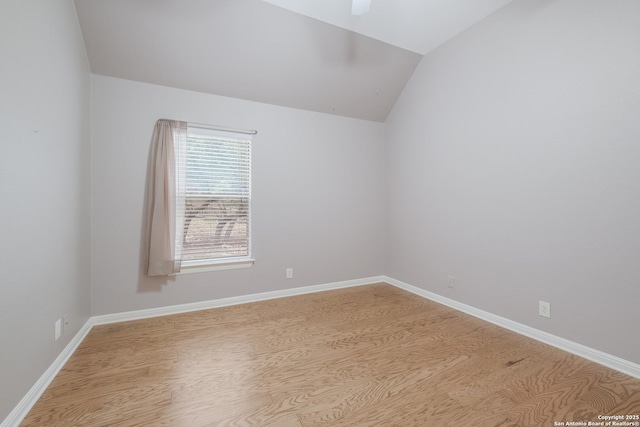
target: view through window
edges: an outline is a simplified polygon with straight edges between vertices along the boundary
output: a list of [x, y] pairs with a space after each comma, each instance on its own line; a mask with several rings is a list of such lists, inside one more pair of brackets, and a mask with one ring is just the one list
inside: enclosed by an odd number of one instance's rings
[[204, 264], [234, 258], [249, 258], [251, 254], [250, 235], [251, 179], [251, 157], [250, 153], [251, 135], [188, 126], [186, 144], [184, 226], [182, 257], [183, 261]]

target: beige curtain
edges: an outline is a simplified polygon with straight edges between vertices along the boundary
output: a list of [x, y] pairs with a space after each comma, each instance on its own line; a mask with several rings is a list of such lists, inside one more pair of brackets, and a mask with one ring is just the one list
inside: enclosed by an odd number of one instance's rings
[[173, 275], [180, 272], [182, 252], [184, 214], [185, 168], [186, 137], [187, 123], [168, 120], [158, 120], [153, 131], [149, 171], [146, 213], [148, 213], [147, 232], [148, 259], [147, 274], [151, 276]]

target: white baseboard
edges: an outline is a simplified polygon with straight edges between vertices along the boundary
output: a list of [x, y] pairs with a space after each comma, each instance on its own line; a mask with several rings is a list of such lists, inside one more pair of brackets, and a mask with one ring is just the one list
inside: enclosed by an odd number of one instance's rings
[[99, 325], [162, 316], [229, 306], [286, 297], [306, 294], [330, 290], [352, 287], [385, 282], [385, 276], [376, 276], [367, 278], [350, 280], [281, 290], [246, 295], [199, 302], [176, 305], [111, 314], [95, 316], [90, 319], [93, 325]]
[[507, 319], [478, 309], [386, 276], [373, 277], [267, 292], [200, 302], [96, 316], [90, 317], [43, 375], [39, 379], [8, 416], [0, 425], [0, 427], [17, 427], [22, 421], [61, 369], [89, 332], [93, 326], [208, 309], [306, 294], [384, 282], [420, 296], [534, 339], [636, 378], [640, 378], [640, 365], [625, 360]]
[[8, 416], [0, 425], [0, 427], [17, 427], [22, 421], [61, 369], [89, 332], [93, 326], [121, 322], [208, 309], [273, 299], [319, 292], [324, 291], [365, 285], [385, 282], [384, 276], [371, 277], [295, 288], [206, 301], [111, 314], [90, 317], [83, 326], [43, 375], [39, 379]]
[[27, 415], [31, 409], [71, 356], [84, 339], [91, 329], [90, 318], [80, 329], [58, 356], [45, 372], [32, 387], [0, 425], [0, 427], [17, 427]]
[[399, 288], [433, 301], [505, 328], [517, 333], [555, 347], [630, 376], [640, 379], [640, 365], [603, 352], [554, 335], [519, 323], [476, 308], [425, 290], [389, 277], [385, 276], [383, 281]]

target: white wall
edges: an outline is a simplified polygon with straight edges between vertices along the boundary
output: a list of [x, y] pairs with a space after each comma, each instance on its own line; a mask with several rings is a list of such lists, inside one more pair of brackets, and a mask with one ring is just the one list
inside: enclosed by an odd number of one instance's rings
[[[640, 98], [640, 2], [633, 0], [520, 0], [512, 3], [424, 58], [387, 121], [388, 195], [389, 211], [386, 273], [395, 278], [479, 308], [640, 364], [640, 343], [637, 339], [640, 320]], [[537, 316], [538, 300], [552, 302], [552, 319]], [[446, 276], [456, 277], [456, 289], [446, 288]]]
[[[53, 361], [89, 316], [89, 107], [90, 84], [88, 66], [73, 2], [69, 0], [28, 1], [3, 0], [0, 15], [0, 118], [2, 153], [0, 157], [0, 266], [0, 421], [4, 419]], [[54, 321], [69, 313], [70, 327], [60, 340], [54, 343]]]
[[[384, 124], [328, 115], [99, 76], [92, 76], [92, 174], [91, 187], [92, 209], [92, 311], [95, 315], [199, 301], [381, 275], [384, 267]], [[140, 260], [142, 212], [149, 145], [154, 123], [159, 117], [258, 130], [253, 142], [253, 187], [252, 214], [253, 250], [256, 264], [250, 268], [178, 276], [174, 279], [150, 278], [143, 274]], [[286, 267], [294, 267], [294, 279], [285, 280]]]

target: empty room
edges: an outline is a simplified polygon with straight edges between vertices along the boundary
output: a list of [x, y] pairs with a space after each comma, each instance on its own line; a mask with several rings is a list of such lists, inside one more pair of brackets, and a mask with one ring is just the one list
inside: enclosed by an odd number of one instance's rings
[[640, 426], [640, 0], [3, 0], [0, 5], [0, 117], [4, 130], [0, 162], [0, 260], [0, 426], [505, 426]]

